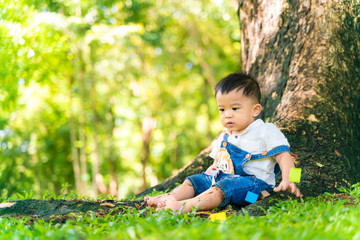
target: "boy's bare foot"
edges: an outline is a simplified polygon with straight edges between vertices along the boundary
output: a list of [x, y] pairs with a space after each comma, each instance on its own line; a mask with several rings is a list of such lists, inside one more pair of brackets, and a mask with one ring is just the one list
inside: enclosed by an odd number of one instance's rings
[[153, 197], [147, 196], [144, 197], [144, 201], [150, 206], [156, 206], [160, 203], [171, 201], [175, 201], [176, 200], [174, 196], [173, 196], [169, 193], [165, 194], [164, 194], [157, 196]]
[[162, 209], [171, 209], [175, 214], [175, 211], [177, 211], [176, 214], [180, 214], [179, 210], [182, 209], [182, 212], [184, 212], [188, 210], [185, 206], [183, 207], [184, 203], [185, 205], [184, 201], [163, 201], [165, 202], [160, 202], [157, 206], [156, 211], [160, 211]]

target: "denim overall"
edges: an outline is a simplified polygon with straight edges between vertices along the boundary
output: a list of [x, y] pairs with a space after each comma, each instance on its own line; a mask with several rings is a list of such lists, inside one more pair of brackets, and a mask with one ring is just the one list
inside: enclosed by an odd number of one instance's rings
[[[236, 146], [228, 142], [228, 134], [225, 134], [222, 142], [220, 148], [224, 148], [228, 151], [234, 167], [235, 174], [230, 174], [219, 171], [217, 175], [209, 175], [204, 172], [200, 174], [196, 174], [188, 177], [187, 178], [191, 183], [194, 189], [196, 196], [214, 186], [218, 187], [222, 191], [225, 198], [219, 207], [223, 207], [230, 203], [236, 205], [243, 206], [248, 204], [245, 200], [247, 192], [250, 191], [258, 195], [264, 190], [269, 192], [272, 191], [272, 187], [262, 180], [257, 178], [256, 177], [245, 172], [243, 168], [243, 164], [248, 161], [255, 160], [276, 155], [283, 152], [290, 152], [289, 147], [285, 145], [279, 146], [273, 149], [268, 152], [264, 152], [260, 154], [252, 154], [239, 148]], [[275, 178], [280, 171], [279, 165], [277, 163], [274, 168]]]
[[[279, 146], [273, 149], [268, 152], [264, 152], [260, 154], [256, 154], [252, 155], [251, 153], [247, 152], [228, 142], [228, 134], [225, 134], [222, 142], [220, 148], [226, 148], [229, 154], [234, 166], [234, 170], [236, 175], [247, 176], [251, 176], [244, 171], [243, 166], [244, 163], [251, 160], [255, 160], [267, 157], [275, 156], [276, 155], [283, 152], [290, 152], [289, 147], [285, 145]], [[275, 179], [276, 177], [280, 171], [279, 165], [276, 163], [274, 170], [275, 175]]]

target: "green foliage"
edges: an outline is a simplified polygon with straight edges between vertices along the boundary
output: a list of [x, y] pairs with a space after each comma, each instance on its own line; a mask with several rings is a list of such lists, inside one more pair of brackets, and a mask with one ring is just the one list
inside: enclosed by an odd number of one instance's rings
[[32, 225], [27, 225], [28, 218], [18, 219], [0, 219], [0, 229], [3, 238], [14, 239], [122, 239], [168, 239], [170, 235], [172, 239], [305, 239], [359, 239], [360, 217], [359, 198], [350, 197], [359, 193], [360, 189], [358, 184], [347, 190], [349, 194], [336, 197], [330, 193], [317, 197], [310, 197], [299, 201], [295, 200], [283, 201], [270, 208], [265, 216], [259, 217], [253, 217], [246, 215], [228, 215], [226, 221], [220, 222], [212, 222], [207, 218], [201, 218], [192, 213], [175, 215], [167, 211], [156, 212], [152, 209], [137, 210], [133, 208], [123, 210], [121, 214], [108, 214], [103, 217], [97, 217], [91, 213], [79, 215], [73, 220], [69, 220], [64, 224], [57, 224], [47, 223], [41, 220], [37, 221]]
[[[18, 1], [0, 1], [0, 54], [1, 58], [0, 73], [1, 84], [0, 89], [0, 198], [4, 199], [32, 188], [34, 197], [40, 198], [45, 190], [55, 193], [60, 191], [62, 183], [69, 182], [75, 190], [73, 145], [76, 153], [85, 158], [87, 171], [82, 177], [88, 186], [93, 179], [93, 166], [96, 161], [105, 186], [109, 186], [113, 177], [118, 184], [119, 198], [135, 192], [141, 184], [142, 133], [141, 124], [145, 117], [156, 118], [157, 124], [151, 138], [150, 153], [146, 168], [147, 182], [153, 179], [161, 181], [196, 156], [220, 130], [212, 88], [215, 82], [228, 73], [239, 69], [240, 46], [236, 10], [227, 2], [198, 0], [194, 1], [156, 1], [152, 0], [106, 1], [39, 0], [35, 1], [22, 0]], [[70, 141], [71, 133], [76, 137], [75, 142]], [[88, 188], [84, 194], [88, 195], [93, 192]], [[74, 130], [70, 127], [73, 118]]]

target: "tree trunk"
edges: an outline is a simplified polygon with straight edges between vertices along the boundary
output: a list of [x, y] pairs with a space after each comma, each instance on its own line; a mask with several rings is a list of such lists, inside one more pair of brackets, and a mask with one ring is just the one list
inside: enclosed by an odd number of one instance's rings
[[[99, 191], [98, 190], [103, 188], [103, 183], [98, 180], [102, 178], [100, 177], [99, 179], [99, 156], [100, 152], [99, 141], [98, 130], [97, 125], [99, 121], [96, 105], [97, 98], [96, 85], [95, 79], [94, 78], [92, 73], [90, 76], [89, 74], [90, 86], [90, 100], [91, 108], [93, 116], [92, 119], [93, 139], [95, 146], [95, 148], [91, 155], [92, 157], [91, 162], [92, 160], [92, 187], [93, 193], [95, 197], [97, 196]], [[91, 66], [92, 70], [90, 71], [93, 71], [93, 61], [91, 61]]]
[[79, 133], [80, 147], [79, 145], [80, 151], [80, 171], [82, 188], [84, 192], [81, 194], [87, 195], [88, 182], [89, 178], [87, 167], [86, 141], [86, 134], [85, 130], [86, 126], [86, 109], [85, 105], [86, 99], [86, 95], [85, 72], [85, 65], [83, 57], [83, 50], [79, 46], [79, 55], [78, 59], [79, 63], [78, 76], [78, 84], [80, 95], [80, 99], [81, 99], [80, 103], [79, 124]]
[[72, 162], [74, 174], [75, 184], [76, 190], [81, 193], [84, 192], [82, 185], [80, 172], [79, 155], [78, 150], [76, 146], [76, 138], [77, 140], [76, 134], [76, 130], [73, 113], [72, 106], [73, 102], [72, 91], [72, 87], [73, 79], [69, 77], [69, 109], [70, 113], [69, 118], [70, 140], [71, 148]]
[[117, 174], [117, 166], [116, 162], [120, 159], [114, 155], [118, 151], [115, 151], [116, 148], [114, 144], [113, 134], [115, 127], [115, 116], [113, 110], [113, 97], [111, 97], [110, 100], [109, 115], [111, 116], [109, 120], [109, 127], [110, 131], [108, 131], [110, 141], [108, 142], [108, 146], [107, 146], [110, 150], [108, 154], [109, 165], [111, 170], [110, 171], [111, 177], [109, 185], [109, 192], [112, 196], [116, 196], [117, 199], [118, 195], [118, 191]]
[[142, 123], [142, 155], [141, 159], [142, 167], [142, 177], [143, 181], [142, 186], [142, 190], [144, 190], [147, 188], [146, 173], [146, 168], [150, 153], [150, 147], [151, 137], [152, 133], [155, 128], [156, 124], [156, 119], [155, 119], [151, 117], [145, 117]]
[[267, 0], [260, 1], [241, 1], [239, 7], [239, 16], [241, 24], [242, 61], [244, 70], [259, 79], [263, 94], [263, 118], [275, 123], [284, 131], [290, 142], [292, 152], [298, 155], [298, 167], [302, 168], [301, 189], [305, 196], [314, 195], [327, 191], [333, 192], [340, 187], [348, 187], [360, 180], [359, 143], [360, 136], [359, 125], [360, 121], [359, 110], [359, 72], [360, 29], [356, 19], [359, 5], [356, 10], [355, 1], [315, 1], [305, 0], [301, 1]]

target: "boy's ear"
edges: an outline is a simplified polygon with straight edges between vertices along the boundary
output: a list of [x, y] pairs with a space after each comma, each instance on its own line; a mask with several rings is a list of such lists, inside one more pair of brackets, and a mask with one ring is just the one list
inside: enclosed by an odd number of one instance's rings
[[257, 117], [260, 113], [262, 109], [262, 106], [260, 104], [256, 104], [255, 106], [254, 104], [253, 111], [253, 117]]

